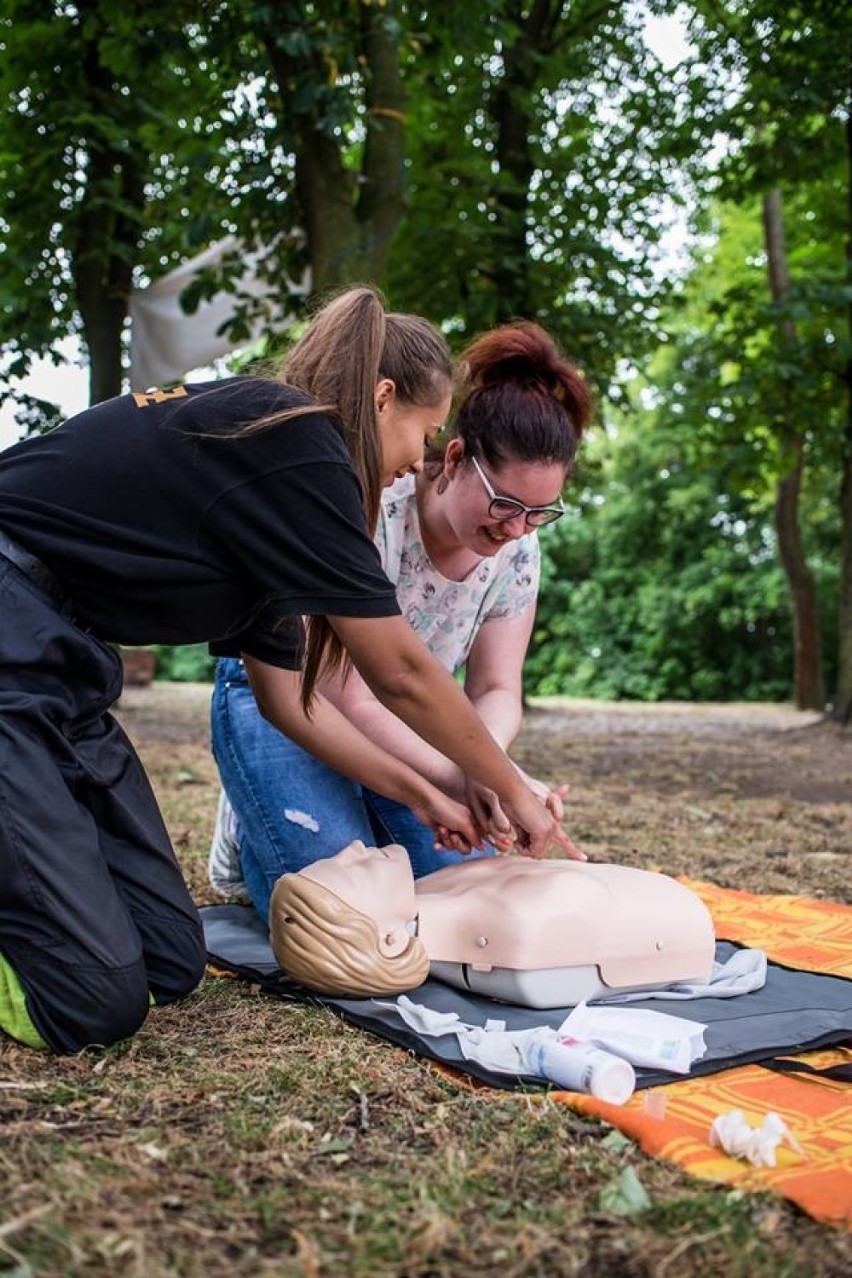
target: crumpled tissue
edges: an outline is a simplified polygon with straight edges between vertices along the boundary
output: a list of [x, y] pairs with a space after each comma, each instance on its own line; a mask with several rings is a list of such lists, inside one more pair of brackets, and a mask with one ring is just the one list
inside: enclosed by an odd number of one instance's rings
[[496, 1073], [537, 1075], [539, 1071], [534, 1063], [534, 1052], [538, 1044], [558, 1041], [556, 1031], [544, 1025], [518, 1031], [506, 1031], [504, 1021], [489, 1018], [484, 1027], [470, 1025], [462, 1021], [457, 1013], [438, 1012], [401, 995], [394, 1004], [378, 1003], [396, 1011], [407, 1025], [418, 1032], [429, 1036], [456, 1035], [463, 1056]]
[[773, 1112], [768, 1112], [759, 1128], [752, 1127], [747, 1121], [743, 1112], [739, 1110], [733, 1110], [714, 1118], [709, 1131], [709, 1144], [720, 1147], [730, 1156], [745, 1159], [756, 1166], [776, 1167], [776, 1152], [780, 1144], [784, 1144], [804, 1158], [804, 1151], [779, 1115]]

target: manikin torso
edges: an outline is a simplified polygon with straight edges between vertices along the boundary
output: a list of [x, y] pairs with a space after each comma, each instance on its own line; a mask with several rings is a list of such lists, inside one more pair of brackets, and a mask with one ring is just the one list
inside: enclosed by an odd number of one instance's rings
[[[333, 857], [318, 861], [294, 875], [284, 876], [274, 890], [271, 920], [273, 948], [286, 971], [297, 945], [288, 929], [294, 910], [291, 879], [307, 880], [330, 896], [324, 899], [373, 922], [376, 969], [363, 978], [365, 988], [325, 991], [375, 994], [398, 990], [390, 975], [395, 963], [414, 946], [423, 947], [431, 975], [461, 988], [533, 1007], [566, 1006], [608, 994], [662, 987], [676, 982], [706, 980], [713, 964], [715, 940], [710, 914], [693, 892], [665, 875], [616, 865], [509, 857], [480, 858], [447, 867], [414, 882], [405, 850], [397, 845], [376, 849], [357, 841]], [[301, 953], [299, 979], [310, 978], [310, 954]], [[384, 969], [389, 982], [382, 987]]]

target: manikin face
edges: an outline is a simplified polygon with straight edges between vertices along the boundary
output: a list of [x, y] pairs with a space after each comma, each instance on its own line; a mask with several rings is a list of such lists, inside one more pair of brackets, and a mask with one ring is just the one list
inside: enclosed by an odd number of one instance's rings
[[[509, 520], [494, 519], [489, 513], [490, 494], [477, 469], [465, 455], [463, 442], [456, 438], [448, 443], [443, 472], [451, 481], [433, 508], [446, 522], [459, 544], [483, 557], [495, 555], [507, 542], [516, 540], [533, 530], [522, 513]], [[515, 499], [526, 506], [558, 506], [567, 471], [561, 463], [510, 461], [497, 468], [480, 459], [480, 466], [496, 495]]]
[[376, 388], [376, 406], [382, 450], [383, 485], [387, 485], [408, 473], [419, 473], [422, 468], [424, 449], [436, 436], [443, 427], [451, 407], [451, 395], [449, 387], [444, 398], [436, 406], [416, 405], [398, 400], [393, 380], [385, 378], [379, 381]]
[[318, 860], [298, 872], [325, 888], [359, 913], [375, 920], [378, 928], [380, 950], [388, 958], [403, 952], [411, 940], [417, 908], [414, 890], [414, 879], [406, 849], [398, 845], [367, 848], [361, 840], [356, 840], [334, 856]]

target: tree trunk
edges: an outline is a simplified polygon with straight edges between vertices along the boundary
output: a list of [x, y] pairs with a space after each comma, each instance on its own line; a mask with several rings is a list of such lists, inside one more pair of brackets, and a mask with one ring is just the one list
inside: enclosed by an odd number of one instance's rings
[[89, 358], [89, 403], [94, 404], [121, 394], [123, 387], [123, 327], [127, 312], [127, 296], [114, 293], [110, 288], [98, 260], [75, 260], [74, 267], [76, 301], [83, 321], [83, 335]]
[[780, 558], [790, 593], [794, 624], [794, 698], [797, 708], [823, 711], [825, 707], [825, 692], [821, 656], [821, 640], [816, 586], [802, 550], [798, 520], [799, 494], [802, 472], [802, 452], [800, 446], [795, 464], [778, 483], [775, 504], [775, 526]]
[[[123, 387], [123, 335], [145, 202], [145, 174], [148, 158], [132, 136], [118, 141], [93, 129], [86, 140], [87, 160], [85, 193], [78, 212], [77, 233], [70, 250], [76, 300], [82, 320], [84, 340], [88, 351], [90, 404], [121, 394]], [[86, 76], [90, 91], [92, 119], [109, 118], [115, 89], [110, 73], [101, 65], [98, 42], [110, 33], [97, 4], [81, 2], [78, 8], [85, 13], [92, 33], [87, 41], [85, 55]]]
[[847, 374], [848, 386], [847, 422], [844, 443], [844, 458], [840, 494], [841, 530], [841, 564], [838, 605], [838, 663], [837, 684], [833, 701], [832, 718], [845, 725], [852, 723], [852, 360]]
[[534, 0], [525, 12], [519, 7], [512, 21], [517, 29], [517, 39], [503, 47], [503, 74], [493, 93], [491, 110], [497, 129], [495, 153], [499, 168], [499, 177], [495, 189], [497, 224], [494, 240], [495, 255], [492, 276], [496, 294], [495, 320], [499, 323], [521, 316], [532, 316], [534, 312], [531, 281], [529, 276], [528, 203], [535, 166], [530, 140], [536, 133], [530, 105], [540, 74], [542, 56], [551, 43], [563, 6], [550, 0]]
[[[313, 111], [291, 111], [296, 162], [296, 187], [301, 210], [314, 293], [357, 282], [383, 282], [392, 240], [403, 212], [403, 185], [405, 142], [404, 94], [399, 63], [398, 39], [393, 24], [393, 0], [380, 6], [363, 0], [358, 5], [361, 44], [365, 78], [366, 135], [360, 172], [345, 166], [340, 143]], [[329, 70], [318, 51], [316, 67], [306, 68], [304, 59], [295, 60], [276, 38], [274, 26], [263, 33], [262, 38], [283, 99], [289, 86], [311, 73], [319, 82], [328, 81]]]
[[[786, 383], [782, 442], [789, 461], [787, 470], [778, 481], [775, 505], [775, 524], [781, 562], [787, 581], [794, 623], [794, 696], [798, 709], [825, 710], [825, 692], [822, 665], [821, 640], [816, 585], [802, 548], [799, 521], [799, 498], [804, 462], [804, 432], [794, 424], [794, 414], [789, 407], [795, 403], [795, 387], [787, 378]], [[780, 308], [786, 304], [790, 291], [784, 232], [781, 193], [777, 189], [766, 194], [763, 201], [763, 219], [770, 291], [775, 304]], [[779, 330], [783, 347], [791, 350], [796, 344], [795, 328], [791, 319], [782, 313], [779, 319]]]
[[531, 53], [522, 38], [504, 54], [505, 66], [504, 78], [494, 92], [492, 111], [497, 128], [496, 155], [500, 174], [494, 189], [497, 221], [494, 239], [494, 263], [492, 275], [495, 292], [495, 321], [499, 323], [532, 313], [527, 236], [527, 209], [530, 185], [534, 170], [530, 146], [531, 122], [525, 105], [528, 99], [528, 82], [535, 74]]
[[[841, 555], [838, 606], [838, 659], [837, 684], [833, 701], [832, 718], [845, 725], [852, 723], [852, 353], [845, 365], [846, 421], [843, 443], [843, 457], [839, 501], [841, 521]], [[846, 126], [847, 182], [847, 206], [846, 279], [850, 299], [847, 306], [847, 324], [848, 338], [852, 342], [852, 117], [848, 117]]]

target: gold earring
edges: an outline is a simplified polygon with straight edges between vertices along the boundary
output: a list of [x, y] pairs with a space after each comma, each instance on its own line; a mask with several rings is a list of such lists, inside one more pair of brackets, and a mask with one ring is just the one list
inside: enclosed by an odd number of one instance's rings
[[445, 493], [449, 485], [449, 478], [443, 473], [437, 481], [436, 489], [438, 494], [441, 495]]

